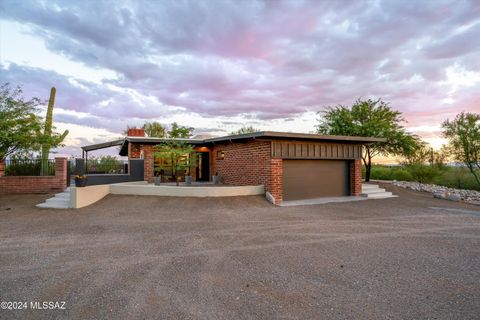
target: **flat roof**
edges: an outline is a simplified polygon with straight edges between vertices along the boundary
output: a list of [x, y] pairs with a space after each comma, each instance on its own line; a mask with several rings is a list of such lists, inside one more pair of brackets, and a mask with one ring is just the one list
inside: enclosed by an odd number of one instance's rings
[[95, 144], [84, 146], [80, 147], [84, 150], [82, 151], [91, 151], [101, 149], [103, 149], [114, 146], [119, 146], [124, 144], [125, 139], [118, 139], [120, 140], [115, 140], [113, 141]]
[[323, 135], [318, 134], [296, 133], [286, 132], [264, 131], [260, 131], [262, 132], [257, 132], [238, 135], [233, 135], [215, 138], [205, 139], [204, 141], [205, 143], [212, 142], [217, 142], [244, 139], [256, 138], [297, 139], [337, 141], [363, 142], [365, 143], [380, 142], [384, 142], [387, 140], [384, 138], [364, 137], [354, 136]]
[[132, 136], [128, 136], [123, 139], [102, 143], [85, 146], [81, 147], [85, 152], [121, 145], [120, 155], [126, 155], [128, 143], [131, 142], [151, 144], [156, 144], [165, 143], [171, 141], [177, 141], [195, 145], [212, 144], [237, 140], [259, 139], [275, 139], [298, 140], [334, 141], [361, 144], [367, 144], [377, 142], [386, 142], [385, 138], [350, 136], [322, 135], [316, 134], [298, 133], [267, 131], [258, 132], [204, 139], [169, 138], [146, 137]]

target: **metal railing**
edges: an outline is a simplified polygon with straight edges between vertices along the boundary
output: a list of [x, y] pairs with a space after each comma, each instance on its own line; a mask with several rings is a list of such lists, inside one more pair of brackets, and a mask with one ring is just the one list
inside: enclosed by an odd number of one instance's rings
[[51, 159], [11, 159], [5, 161], [5, 175], [8, 176], [55, 176], [55, 160]]
[[128, 160], [111, 160], [105, 161], [95, 159], [95, 160], [86, 160], [85, 174], [128, 174]]

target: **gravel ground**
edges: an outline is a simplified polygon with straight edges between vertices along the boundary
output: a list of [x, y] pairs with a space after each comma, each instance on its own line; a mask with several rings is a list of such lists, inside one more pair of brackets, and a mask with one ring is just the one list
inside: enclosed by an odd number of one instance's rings
[[[29, 310], [0, 310], [0, 319], [145, 319], [149, 318], [172, 319], [478, 319], [480, 312], [480, 207], [433, 198], [429, 195], [387, 185], [400, 198], [296, 207], [273, 207], [261, 197], [246, 197], [207, 199], [122, 196], [109, 196], [92, 206], [77, 210], [38, 209], [33, 206], [48, 196], [0, 196], [0, 301], [27, 301]], [[65, 310], [30, 310], [30, 301], [65, 301]]]

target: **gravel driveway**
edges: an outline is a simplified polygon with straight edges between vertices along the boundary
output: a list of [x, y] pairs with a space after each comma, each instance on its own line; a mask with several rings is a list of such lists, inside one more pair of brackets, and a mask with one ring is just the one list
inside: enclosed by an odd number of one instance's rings
[[[77, 210], [62, 210], [36, 209], [34, 205], [48, 196], [0, 196], [0, 300], [28, 302], [28, 310], [0, 310], [0, 319], [94, 319], [272, 319], [478, 319], [480, 312], [480, 207], [436, 199], [429, 195], [390, 186], [389, 190], [401, 197], [390, 199], [295, 207], [274, 207], [260, 197], [217, 198], [213, 199], [110, 196], [92, 206]], [[65, 302], [65, 310], [32, 310], [30, 302]]]

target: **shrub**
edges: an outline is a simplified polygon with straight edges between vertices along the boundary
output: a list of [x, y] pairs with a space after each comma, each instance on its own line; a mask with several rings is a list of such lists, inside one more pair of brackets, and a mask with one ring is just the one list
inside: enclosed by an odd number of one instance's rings
[[419, 163], [413, 163], [405, 166], [406, 170], [410, 173], [414, 181], [422, 183], [431, 183], [435, 177], [441, 175], [441, 171], [438, 166], [431, 165], [427, 165]]
[[[400, 166], [394, 167], [376, 165], [372, 167], [371, 178], [375, 180], [388, 180], [409, 181], [413, 181], [412, 175], [404, 168]], [[362, 173], [364, 177], [365, 174], [365, 170], [366, 169], [362, 168]]]
[[453, 188], [462, 189], [476, 190], [480, 191], [480, 188], [476, 182], [473, 176], [467, 168], [463, 168], [449, 167], [440, 175], [434, 178], [433, 181], [434, 184], [445, 186]]

